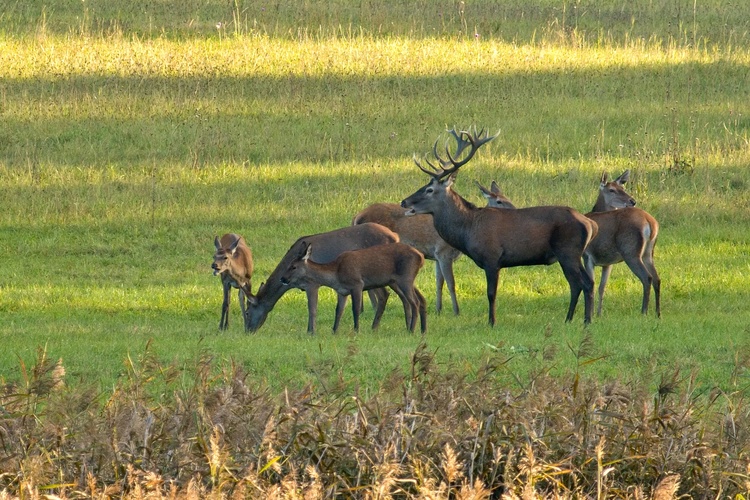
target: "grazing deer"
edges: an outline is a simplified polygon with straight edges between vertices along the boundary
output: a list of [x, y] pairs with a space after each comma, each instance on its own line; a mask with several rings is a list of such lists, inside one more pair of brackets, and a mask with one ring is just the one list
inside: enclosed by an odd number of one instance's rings
[[588, 272], [593, 276], [594, 266], [602, 266], [602, 272], [598, 290], [597, 315], [601, 315], [603, 296], [613, 265], [624, 261], [641, 282], [643, 287], [642, 314], [647, 314], [650, 296], [651, 286], [654, 290], [656, 315], [660, 318], [660, 278], [654, 264], [654, 248], [658, 237], [659, 225], [655, 218], [645, 211], [635, 207], [636, 201], [622, 188], [629, 179], [629, 169], [612, 182], [605, 171], [602, 175], [597, 200], [591, 212], [585, 214], [599, 225], [599, 233], [584, 253], [584, 262]]
[[228, 329], [230, 294], [231, 287], [239, 289], [238, 296], [244, 320], [246, 308], [246, 297], [250, 296], [251, 290], [251, 279], [253, 271], [253, 265], [252, 254], [244, 239], [239, 234], [227, 233], [220, 238], [216, 236], [214, 241], [216, 250], [213, 260], [212, 268], [215, 276], [220, 274], [223, 288], [223, 301], [219, 329], [224, 330]]
[[[572, 320], [579, 297], [583, 291], [585, 304], [584, 324], [590, 323], [593, 306], [593, 280], [581, 263], [584, 250], [598, 230], [595, 223], [570, 207], [556, 206], [545, 206], [508, 210], [477, 207], [452, 190], [453, 174], [470, 160], [481, 146], [496, 137], [473, 132], [450, 130], [457, 143], [455, 160], [446, 146], [447, 160], [442, 159], [437, 152], [437, 141], [432, 151], [441, 168], [435, 167], [428, 161], [431, 170], [426, 169], [415, 159], [416, 166], [431, 177], [430, 182], [401, 202], [408, 214], [432, 213], [434, 224], [440, 236], [451, 245], [464, 253], [485, 271], [489, 309], [489, 324], [495, 326], [495, 300], [500, 269], [513, 266], [548, 265], [559, 262], [570, 289], [570, 300], [566, 321]], [[471, 147], [462, 160], [457, 161], [465, 147]]]
[[336, 333], [349, 295], [351, 295], [354, 326], [355, 331], [359, 331], [359, 317], [362, 306], [363, 291], [388, 286], [399, 296], [403, 303], [407, 329], [413, 333], [419, 314], [422, 332], [426, 332], [426, 301], [414, 284], [417, 275], [424, 263], [424, 256], [411, 246], [403, 243], [390, 243], [341, 253], [334, 261], [324, 264], [314, 262], [311, 258], [313, 245], [305, 243], [303, 247], [304, 253], [291, 264], [280, 280], [289, 287], [304, 279], [334, 289], [338, 296], [333, 332]]
[[[647, 314], [651, 285], [654, 289], [656, 313], [660, 318], [660, 279], [654, 264], [653, 254], [659, 230], [659, 224], [649, 213], [635, 207], [636, 201], [622, 188], [629, 179], [629, 170], [627, 170], [614, 181], [609, 181], [607, 172], [603, 173], [601, 178], [598, 197], [593, 210], [585, 215], [598, 224], [598, 234], [591, 242], [584, 253], [584, 263], [589, 274], [593, 277], [594, 266], [602, 266], [602, 272], [598, 292], [597, 316], [601, 316], [604, 291], [611, 272], [612, 265], [624, 261], [643, 284], [642, 314]], [[488, 200], [488, 207], [509, 208], [506, 202], [482, 190]]]
[[[331, 262], [343, 252], [378, 245], [399, 242], [399, 236], [388, 228], [374, 223], [368, 223], [355, 226], [350, 226], [323, 233], [301, 237], [292, 245], [271, 274], [266, 282], [261, 284], [255, 296], [249, 295], [245, 319], [246, 329], [255, 332], [260, 328], [279, 299], [293, 287], [282, 284], [281, 278], [300, 254], [303, 245], [308, 244], [315, 246], [311, 257], [315, 262], [324, 263]], [[319, 284], [305, 280], [293, 286], [306, 291], [308, 306], [308, 333], [314, 333], [316, 324]], [[388, 296], [387, 290], [381, 288], [372, 290], [376, 300], [373, 328], [377, 328], [385, 307]]]
[[367, 207], [353, 217], [352, 225], [368, 222], [375, 222], [387, 227], [398, 234], [401, 242], [412, 246], [422, 253], [426, 259], [435, 260], [436, 300], [436, 308], [439, 313], [442, 309], [442, 301], [443, 283], [447, 284], [454, 314], [459, 315], [459, 307], [456, 296], [453, 263], [462, 253], [441, 239], [434, 226], [431, 215], [426, 214], [409, 217], [404, 214], [404, 210], [396, 203], [377, 203]]

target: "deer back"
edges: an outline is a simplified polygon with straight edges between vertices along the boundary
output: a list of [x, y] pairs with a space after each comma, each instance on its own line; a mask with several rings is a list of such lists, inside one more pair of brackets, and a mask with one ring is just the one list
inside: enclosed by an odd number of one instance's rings
[[400, 241], [415, 248], [427, 258], [435, 261], [441, 253], [450, 252], [456, 258], [460, 253], [441, 238], [434, 226], [432, 216], [428, 214], [423, 214], [412, 216], [406, 216], [404, 209], [397, 203], [375, 203], [362, 210], [353, 218], [353, 224], [361, 224], [367, 222], [372, 222], [380, 224], [390, 229], [399, 235]]

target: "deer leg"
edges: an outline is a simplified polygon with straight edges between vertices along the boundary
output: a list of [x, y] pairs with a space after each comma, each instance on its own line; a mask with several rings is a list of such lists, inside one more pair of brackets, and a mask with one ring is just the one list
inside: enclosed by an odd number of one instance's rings
[[405, 316], [405, 321], [407, 330], [413, 331], [414, 325], [416, 320], [415, 311], [413, 307], [413, 303], [410, 299], [408, 289], [404, 289], [399, 284], [393, 283], [391, 287], [401, 299]]
[[375, 309], [375, 315], [373, 319], [372, 328], [373, 330], [378, 328], [380, 322], [386, 306], [389, 295], [388, 289], [383, 287], [374, 289], [367, 291], [371, 298], [375, 296], [375, 301], [373, 305]]
[[333, 331], [334, 335], [337, 332], [343, 312], [345, 308], [347, 300], [347, 296], [342, 294], [337, 294], [337, 304], [335, 312], [335, 318], [333, 327]]
[[487, 284], [487, 295], [489, 306], [489, 322], [490, 326], [494, 326], [496, 321], [495, 314], [495, 304], [498, 282], [499, 272], [499, 268], [493, 268], [491, 269], [485, 269], [485, 272]]
[[441, 269], [440, 262], [436, 260], [435, 265], [435, 271], [436, 293], [436, 309], [439, 314], [442, 310], [442, 304], [443, 286], [445, 281], [444, 276]]
[[418, 305], [420, 318], [420, 324], [421, 332], [425, 333], [427, 329], [427, 320], [426, 301], [424, 297], [419, 290], [415, 286], [414, 291], [418, 301]]
[[603, 302], [603, 298], [605, 291], [612, 269], [612, 265], [607, 265], [602, 267], [600, 282], [598, 288], [598, 293], [597, 316], [601, 316], [602, 312]]
[[319, 285], [312, 283], [307, 283], [305, 286], [305, 291], [307, 296], [308, 306], [308, 325], [307, 330], [309, 334], [314, 334], [316, 325], [318, 302], [318, 295]]
[[660, 318], [660, 287], [661, 281], [653, 261], [653, 254], [654, 242], [650, 242], [646, 249], [644, 256], [644, 262], [652, 278], [652, 284], [654, 291], [655, 306], [657, 318]]
[[572, 321], [578, 301], [582, 292], [584, 292], [585, 307], [584, 320], [584, 324], [591, 323], [591, 314], [593, 310], [593, 281], [579, 259], [570, 259], [570, 262], [559, 259], [560, 264], [565, 277], [569, 284], [570, 290], [570, 300], [568, 312], [566, 316], [566, 322]]
[[[244, 324], [244, 319], [246, 315], [246, 294], [243, 288], [240, 288], [238, 294], [238, 299], [239, 301], [242, 314], [243, 322]], [[247, 328], [244, 329], [247, 331]]]
[[624, 259], [626, 263], [631, 270], [638, 278], [641, 281], [643, 289], [642, 310], [641, 309], [642, 314], [647, 314], [651, 288], [653, 279], [640, 257], [637, 258], [633, 257], [629, 257]]
[[363, 292], [362, 288], [354, 288], [351, 293], [352, 301], [352, 307], [354, 327], [354, 332], [359, 332], [359, 319], [360, 313], [362, 306], [362, 300]]
[[444, 277], [451, 299], [453, 311], [454, 315], [459, 315], [459, 306], [457, 300], [453, 267], [453, 262], [450, 258], [445, 259], [441, 259], [437, 261], [441, 270], [442, 276]]
[[228, 327], [229, 307], [230, 301], [230, 292], [231, 286], [228, 281], [222, 280], [223, 288], [223, 298], [221, 314], [220, 322], [219, 327], [220, 330], [226, 330]]
[[375, 314], [372, 325], [372, 329], [375, 330], [379, 327], [379, 324], [385, 309], [387, 301], [389, 297], [389, 291], [385, 288], [379, 288], [371, 291], [372, 295], [377, 298], [377, 305], [375, 310]]

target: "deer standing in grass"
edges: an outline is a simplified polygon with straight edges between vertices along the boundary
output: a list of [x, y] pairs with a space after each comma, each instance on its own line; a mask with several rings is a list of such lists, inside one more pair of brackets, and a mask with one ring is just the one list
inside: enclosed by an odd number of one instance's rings
[[[654, 289], [656, 315], [660, 318], [660, 279], [654, 264], [654, 250], [659, 230], [659, 225], [655, 218], [645, 211], [635, 207], [636, 201], [625, 191], [623, 186], [629, 179], [630, 171], [626, 170], [616, 180], [610, 181], [606, 172], [602, 174], [597, 201], [593, 209], [585, 215], [598, 224], [598, 233], [584, 252], [584, 263], [588, 273], [593, 277], [594, 266], [602, 266], [602, 271], [598, 292], [597, 316], [601, 316], [604, 293], [613, 265], [624, 261], [643, 285], [642, 313], [647, 314], [651, 287]], [[506, 197], [496, 198], [496, 194], [479, 186], [488, 201], [488, 207], [509, 208]]]
[[[301, 237], [292, 245], [271, 274], [266, 282], [261, 284], [255, 296], [249, 296], [245, 320], [246, 328], [253, 332], [257, 331], [264, 323], [268, 315], [280, 298], [293, 287], [305, 290], [308, 303], [308, 333], [314, 334], [316, 325], [319, 284], [307, 280], [303, 280], [293, 285], [282, 284], [281, 278], [291, 265], [299, 256], [303, 245], [308, 244], [313, 245], [312, 258], [315, 262], [324, 263], [330, 262], [343, 252], [378, 245], [399, 242], [399, 236], [387, 228], [378, 224], [368, 223], [355, 226], [350, 226], [323, 233]], [[375, 300], [375, 316], [373, 320], [373, 328], [377, 328], [386, 305], [388, 293], [385, 288], [371, 290]]]
[[[476, 207], [452, 190], [453, 174], [470, 161], [480, 146], [495, 138], [482, 133], [450, 130], [457, 143], [455, 160], [446, 146], [447, 159], [442, 159], [437, 152], [437, 141], [433, 148], [433, 154], [442, 167], [435, 167], [428, 161], [431, 171], [424, 167], [415, 159], [417, 166], [432, 178], [430, 182], [401, 202], [408, 215], [424, 213], [432, 214], [435, 227], [441, 237], [452, 246], [469, 256], [485, 273], [489, 306], [489, 324], [495, 326], [495, 306], [499, 272], [502, 268], [519, 266], [560, 264], [570, 289], [570, 300], [566, 321], [572, 320], [579, 297], [583, 292], [585, 304], [584, 323], [590, 323], [593, 306], [593, 280], [582, 264], [583, 251], [598, 231], [595, 223], [570, 207], [556, 206], [533, 207], [514, 210], [502, 210]], [[461, 154], [466, 147], [471, 148], [461, 160]]]
[[390, 229], [398, 234], [401, 242], [412, 246], [422, 253], [426, 259], [435, 260], [436, 300], [436, 308], [438, 313], [442, 311], [442, 303], [443, 285], [446, 284], [451, 300], [454, 314], [459, 315], [459, 307], [456, 295], [453, 263], [462, 253], [451, 246], [440, 237], [434, 226], [431, 215], [426, 214], [409, 217], [405, 215], [404, 211], [399, 204], [391, 203], [376, 203], [367, 207], [354, 216], [352, 223], [354, 225], [370, 222], [378, 223]]
[[584, 255], [584, 262], [589, 273], [593, 276], [594, 266], [602, 266], [602, 272], [598, 290], [597, 315], [601, 315], [603, 296], [613, 265], [624, 261], [630, 269], [642, 283], [643, 291], [641, 313], [647, 315], [651, 290], [653, 286], [656, 315], [660, 318], [660, 289], [661, 281], [654, 263], [654, 250], [659, 230], [659, 225], [655, 218], [645, 211], [635, 207], [636, 201], [622, 188], [629, 179], [629, 170], [625, 170], [617, 179], [610, 181], [606, 172], [602, 174], [597, 200], [591, 212], [585, 214], [599, 225], [599, 235], [594, 239]]
[[388, 286], [399, 296], [403, 303], [407, 329], [413, 333], [419, 314], [422, 332], [426, 332], [426, 301], [414, 284], [417, 275], [424, 263], [424, 256], [411, 246], [403, 243], [393, 243], [343, 252], [332, 262], [324, 264], [314, 262], [310, 257], [314, 246], [306, 243], [302, 249], [303, 253], [289, 267], [280, 280], [287, 286], [305, 280], [335, 289], [338, 296], [333, 332], [336, 333], [349, 295], [351, 295], [354, 326], [355, 331], [359, 331], [359, 319], [364, 291]]
[[246, 299], [251, 293], [251, 279], [253, 271], [253, 263], [251, 250], [240, 235], [232, 233], [226, 233], [220, 239], [217, 235], [214, 241], [216, 250], [212, 267], [215, 275], [220, 275], [223, 288], [223, 301], [219, 329], [224, 330], [228, 329], [230, 294], [232, 288], [239, 288], [238, 297], [244, 320], [246, 309]]

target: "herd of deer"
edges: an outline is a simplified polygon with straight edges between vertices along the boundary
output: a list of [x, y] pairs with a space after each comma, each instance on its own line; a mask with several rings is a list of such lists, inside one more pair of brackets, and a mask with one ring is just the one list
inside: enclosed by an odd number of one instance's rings
[[337, 331], [348, 297], [352, 298], [354, 329], [358, 330], [364, 290], [368, 292], [375, 311], [372, 328], [378, 328], [391, 288], [403, 302], [407, 330], [414, 331], [418, 315], [422, 332], [426, 331], [426, 300], [413, 283], [426, 258], [435, 261], [436, 309], [441, 312], [443, 284], [447, 284], [454, 314], [459, 314], [452, 263], [463, 253], [485, 272], [490, 324], [495, 325], [495, 300], [500, 268], [559, 263], [570, 288], [570, 299], [566, 321], [572, 320], [580, 295], [584, 294], [584, 323], [590, 324], [594, 299], [594, 266], [603, 267], [598, 292], [597, 315], [601, 315], [603, 296], [612, 265], [624, 261], [643, 285], [642, 313], [647, 314], [652, 286], [654, 291], [656, 315], [660, 318], [660, 280], [652, 258], [660, 225], [651, 215], [635, 206], [636, 202], [622, 187], [629, 179], [629, 170], [612, 181], [605, 172], [601, 178], [598, 198], [592, 211], [584, 215], [567, 206], [539, 206], [517, 209], [493, 180], [489, 190], [476, 182], [488, 202], [486, 207], [476, 207], [452, 189], [457, 170], [470, 161], [480, 147], [496, 137], [480, 132], [450, 130], [458, 146], [452, 155], [446, 146], [446, 158], [442, 158], [434, 144], [433, 153], [439, 167], [427, 161], [428, 169], [415, 159], [416, 165], [432, 179], [400, 204], [380, 203], [369, 206], [354, 216], [351, 226], [298, 238], [254, 296], [251, 291], [253, 264], [251, 250], [241, 236], [231, 233], [215, 239], [214, 274], [221, 276], [224, 294], [219, 329], [227, 329], [231, 288], [237, 288], [246, 331], [257, 331], [282, 295], [292, 288], [305, 290], [308, 303], [308, 333], [315, 332], [319, 286], [335, 289], [338, 298], [333, 332]]

